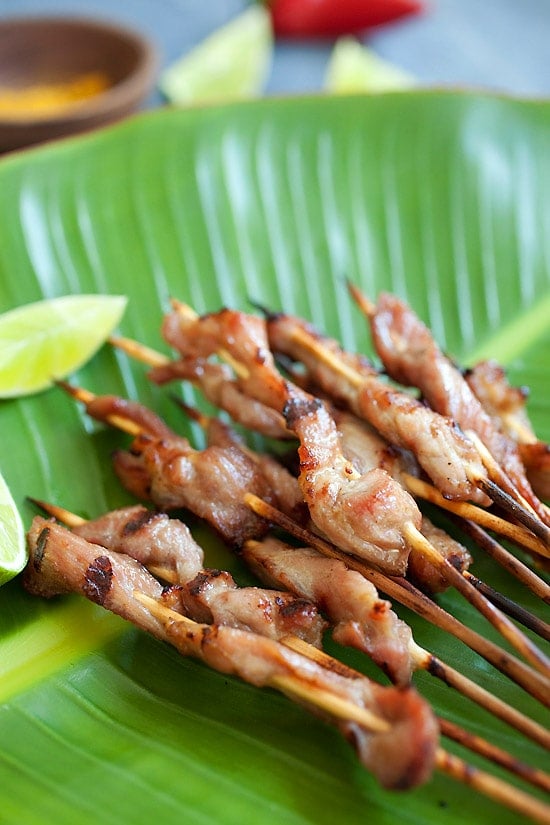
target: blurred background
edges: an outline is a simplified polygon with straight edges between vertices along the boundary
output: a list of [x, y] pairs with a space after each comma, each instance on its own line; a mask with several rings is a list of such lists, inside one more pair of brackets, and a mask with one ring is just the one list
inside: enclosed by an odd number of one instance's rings
[[[372, 30], [363, 36], [363, 41], [380, 56], [410, 72], [421, 84], [467, 87], [481, 87], [523, 96], [550, 96], [550, 0], [426, 0], [424, 12]], [[185, 53], [218, 27], [222, 26], [246, 8], [244, 0], [0, 0], [0, 19], [16, 15], [52, 14], [92, 16], [129, 24], [150, 38], [160, 52], [160, 71]], [[266, 90], [268, 94], [311, 92], [321, 89], [332, 45], [329, 41], [316, 42], [309, 40], [293, 41], [279, 40], [276, 45], [272, 68]], [[146, 106], [156, 106], [164, 101], [156, 87], [146, 100]]]

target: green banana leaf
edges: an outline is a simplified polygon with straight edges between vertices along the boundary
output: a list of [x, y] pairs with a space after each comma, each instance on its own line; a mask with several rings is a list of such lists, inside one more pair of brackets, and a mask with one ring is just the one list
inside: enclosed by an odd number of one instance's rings
[[[304, 316], [354, 350], [372, 351], [366, 325], [346, 293], [346, 277], [374, 298], [382, 288], [404, 296], [431, 327], [443, 348], [464, 364], [490, 354], [506, 363], [513, 381], [531, 386], [529, 410], [540, 437], [549, 440], [550, 276], [550, 103], [514, 100], [477, 93], [409, 92], [373, 97], [270, 100], [226, 107], [149, 113], [102, 132], [7, 157], [0, 164], [0, 311], [45, 297], [88, 292], [127, 294], [130, 302], [120, 332], [164, 351], [159, 321], [174, 296], [204, 312], [225, 305], [248, 309], [251, 301]], [[0, 590], [0, 821], [7, 823], [224, 823], [407, 823], [518, 822], [518, 816], [439, 772], [426, 786], [405, 794], [382, 791], [336, 731], [274, 691], [256, 689], [191, 661], [76, 596], [46, 602], [27, 595], [18, 577]], [[56, 387], [35, 397], [0, 402], [0, 465], [28, 526], [35, 512], [25, 496], [49, 500], [89, 518], [130, 501], [111, 471], [109, 454], [129, 438], [93, 423]], [[167, 391], [148, 384], [144, 368], [106, 346], [74, 379], [94, 392], [113, 392], [141, 399], [201, 444], [201, 436], [182, 419]], [[440, 714], [485, 737], [528, 762], [550, 768], [541, 749], [427, 674], [417, 673], [414, 682]], [[458, 641], [396, 605], [398, 613], [412, 624], [417, 642], [540, 722], [542, 707]], [[479, 576], [536, 611], [534, 599], [478, 551], [475, 566]], [[460, 597], [450, 592], [439, 598], [442, 605], [494, 640], [495, 632]], [[251, 581], [246, 571], [198, 525], [210, 565], [228, 565], [242, 583]], [[364, 657], [327, 641], [330, 652], [384, 682]], [[443, 746], [487, 769], [488, 765], [444, 739]]]

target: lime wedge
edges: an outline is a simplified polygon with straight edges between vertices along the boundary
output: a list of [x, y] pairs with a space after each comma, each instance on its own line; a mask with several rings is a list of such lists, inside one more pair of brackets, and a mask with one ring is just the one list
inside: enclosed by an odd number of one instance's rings
[[415, 85], [415, 78], [411, 75], [388, 61], [381, 58], [372, 51], [353, 38], [341, 38], [336, 43], [330, 57], [325, 79], [325, 90], [334, 94], [345, 94], [359, 92], [380, 92], [408, 88]]
[[262, 92], [271, 64], [273, 41], [270, 16], [267, 10], [260, 5], [254, 5], [224, 26], [218, 29], [201, 43], [166, 69], [160, 77], [159, 87], [170, 102], [180, 106], [200, 102], [218, 102], [255, 97]]
[[4, 479], [0, 473], [0, 586], [8, 581], [21, 571], [25, 566], [27, 559], [24, 531], [21, 519], [9, 489]]
[[91, 358], [118, 323], [124, 311], [127, 301], [124, 296], [78, 295], [51, 299], [25, 305], [0, 315], [0, 398], [7, 398], [39, 392], [51, 386], [53, 380], [64, 378]]

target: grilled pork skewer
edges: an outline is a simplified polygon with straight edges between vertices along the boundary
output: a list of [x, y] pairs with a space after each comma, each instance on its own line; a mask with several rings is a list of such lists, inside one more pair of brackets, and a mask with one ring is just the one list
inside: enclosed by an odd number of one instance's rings
[[[227, 365], [217, 364], [202, 359], [184, 358], [176, 361], [131, 339], [125, 338], [112, 338], [111, 343], [127, 353], [152, 367], [149, 376], [154, 382], [161, 384], [174, 380], [188, 380], [201, 389], [207, 399], [213, 403], [217, 402], [236, 422], [268, 437], [285, 438], [294, 437], [285, 424], [282, 416], [254, 399], [250, 399], [239, 389], [238, 382], [228, 378]], [[430, 495], [438, 496], [441, 507], [464, 516], [508, 538], [519, 546], [536, 554], [550, 555], [550, 551], [531, 532], [516, 524], [505, 520], [468, 502], [450, 501], [442, 497], [437, 490], [416, 477], [418, 469], [413, 457], [409, 452], [411, 467], [409, 474], [400, 473], [400, 481], [413, 495], [425, 498]], [[215, 373], [216, 393], [212, 392], [210, 385], [210, 372]], [[363, 359], [348, 357], [349, 363], [357, 364], [364, 369]], [[222, 381], [229, 385], [226, 393], [223, 389]], [[269, 414], [276, 416], [276, 422]], [[318, 390], [312, 393], [318, 395]]]
[[421, 515], [413, 499], [386, 473], [377, 468], [362, 476], [342, 454], [336, 427], [323, 403], [282, 378], [277, 371], [267, 342], [266, 327], [259, 318], [228, 310], [198, 318], [194, 313], [177, 311], [178, 328], [169, 317], [165, 322], [172, 334], [171, 342], [184, 356], [206, 358], [223, 350], [240, 369], [242, 388], [253, 397], [283, 413], [288, 427], [296, 434], [300, 442], [300, 483], [312, 520], [321, 532], [346, 551], [365, 558], [386, 572], [404, 574], [412, 545], [434, 566], [439, 566], [448, 580], [530, 662], [543, 673], [550, 674], [550, 661], [525, 635], [452, 567], [432, 546], [420, 532]]
[[[344, 552], [318, 535], [307, 530], [280, 511], [252, 494], [246, 494], [245, 499], [246, 505], [267, 521], [278, 526], [302, 542], [330, 558], [338, 559], [351, 569], [359, 572], [381, 592], [427, 619], [434, 625], [458, 638], [487, 661], [522, 687], [545, 706], [550, 708], [550, 697], [548, 680], [519, 660], [463, 624], [432, 601], [404, 578], [387, 576], [365, 564], [362, 560]], [[532, 730], [534, 738], [549, 747], [548, 732]]]
[[[333, 415], [340, 434], [343, 452], [353, 463], [359, 472], [365, 472], [373, 465], [381, 466], [395, 478], [413, 486], [407, 471], [410, 463], [401, 451], [393, 449], [367, 424], [346, 411], [332, 409]], [[443, 531], [433, 525], [430, 520], [423, 516], [422, 531], [440, 552], [448, 558], [455, 567], [499, 607], [548, 640], [549, 627], [544, 623], [473, 576], [469, 570], [472, 559], [467, 550]], [[479, 529], [469, 531], [493, 552], [492, 556], [544, 601], [550, 602], [550, 587], [517, 559], [502, 548], [496, 549], [490, 538]], [[409, 560], [408, 577], [424, 590], [434, 593], [443, 591], [448, 584], [439, 571], [427, 565], [423, 557], [416, 554], [413, 547]]]
[[[153, 574], [176, 586], [164, 591], [162, 598], [166, 606], [170, 605], [194, 619], [248, 629], [281, 641], [325, 666], [333, 666], [332, 660], [326, 663], [319, 649], [319, 618], [312, 614], [310, 598], [303, 598], [304, 580], [314, 585], [310, 593], [321, 603], [335, 625], [334, 637], [343, 644], [351, 644], [366, 652], [370, 649], [368, 628], [379, 624], [388, 605], [378, 598], [372, 585], [361, 576], [311, 550], [295, 552], [280, 542], [246, 542], [244, 549], [245, 559], [250, 552], [256, 568], [267, 551], [269, 560], [269, 577], [279, 588], [286, 575], [295, 583], [296, 576], [302, 585], [300, 598], [290, 603], [283, 592], [279, 601], [258, 589], [229, 587], [223, 581], [221, 592], [217, 586], [218, 575], [202, 577], [203, 553], [184, 524], [159, 513], [152, 513], [140, 505], [119, 509], [89, 522], [60, 507], [32, 500], [38, 506], [86, 540], [115, 552], [124, 553], [144, 565]], [[550, 790], [550, 776], [518, 760], [486, 741], [443, 719], [437, 721], [444, 734], [543, 790]], [[402, 625], [409, 632], [400, 634], [409, 646], [411, 660], [416, 661], [428, 655], [413, 642], [410, 631]], [[282, 555], [287, 561], [283, 576], [275, 575], [274, 561]], [[395, 654], [391, 634], [387, 641], [388, 658]], [[308, 571], [312, 561], [321, 574], [316, 569]], [[476, 694], [484, 691], [472, 684]], [[300, 588], [293, 586], [292, 590], [297, 593]]]
[[[383, 787], [403, 789], [426, 782], [434, 767], [484, 793], [496, 801], [541, 823], [550, 823], [550, 810], [540, 801], [496, 778], [467, 764], [437, 746], [437, 725], [429, 709], [412, 689], [383, 688], [313, 648], [316, 657], [310, 660], [294, 650], [255, 634], [222, 626], [200, 624], [163, 605], [158, 593], [159, 583], [133, 560], [82, 540], [57, 525], [36, 517], [29, 533], [30, 560], [25, 573], [25, 583], [30, 592], [48, 597], [75, 590], [173, 645], [181, 654], [195, 656], [219, 671], [237, 676], [255, 685], [275, 688], [335, 725], [352, 742], [363, 764], [371, 770]], [[129, 590], [138, 583], [142, 589]], [[322, 655], [323, 665], [316, 661]]]
[[[455, 779], [473, 787], [500, 803], [541, 823], [550, 823], [550, 808], [527, 794], [491, 775], [477, 769], [441, 748], [437, 748], [435, 756], [435, 767]], [[147, 596], [135, 595], [159, 617], [164, 617], [166, 622], [189, 626], [189, 620], [177, 613], [170, 611]], [[339, 703], [338, 712], [331, 706], [332, 714], [340, 716], [347, 724], [358, 720], [357, 712], [351, 704], [344, 701]], [[332, 669], [336, 661], [314, 649], [316, 656], [314, 660]], [[361, 675], [347, 667], [339, 667], [339, 674], [348, 678], [361, 678]], [[285, 692], [286, 681], [279, 680], [274, 686]], [[293, 684], [290, 696], [298, 697], [298, 689]], [[307, 705], [311, 692], [309, 688], [309, 694], [303, 693]], [[372, 720], [370, 727], [374, 727]], [[321, 705], [318, 699], [317, 706]]]
[[[313, 601], [319, 604], [335, 626], [334, 637], [339, 643], [352, 645], [367, 653], [390, 677], [395, 684], [409, 684], [413, 670], [423, 668], [529, 737], [550, 748], [550, 735], [526, 717], [472, 682], [415, 643], [409, 628], [395, 616], [388, 602], [381, 599], [373, 585], [358, 573], [348, 570], [342, 562], [328, 559], [311, 550], [304, 554], [286, 555], [287, 569], [278, 576], [273, 576], [274, 566], [270, 567], [271, 583], [295, 593], [309, 602]], [[179, 528], [174, 520], [160, 514], [154, 515], [140, 506], [115, 511], [92, 521], [87, 521], [60, 507], [31, 499], [42, 510], [70, 527], [82, 537], [115, 551], [124, 552], [142, 563], [155, 575], [172, 584], [180, 584], [195, 575], [202, 562], [202, 552], [184, 529]], [[190, 596], [194, 616], [204, 616], [204, 579]], [[233, 608], [224, 612], [225, 587], [222, 592], [222, 613], [217, 613], [216, 620], [232, 619], [239, 590], [234, 591]], [[252, 549], [261, 546], [258, 542], [245, 542], [243, 554], [246, 561], [250, 561]], [[206, 595], [206, 609], [210, 616], [212, 597]], [[256, 618], [256, 625], [262, 626], [262, 615]], [[248, 606], [244, 621], [251, 621]], [[266, 632], [273, 634], [273, 629], [268, 627]], [[266, 616], [263, 621], [273, 621]]]
[[[533, 491], [526, 477], [515, 441], [507, 436], [495, 423], [495, 419], [488, 414], [456, 366], [440, 350], [428, 329], [405, 303], [395, 296], [385, 293], [380, 296], [376, 305], [372, 304], [354, 287], [349, 288], [368, 318], [375, 348], [388, 374], [400, 384], [417, 387], [432, 409], [453, 419], [466, 432], [474, 431], [504, 471], [520, 495], [522, 501], [527, 502], [543, 523], [550, 524], [548, 513]], [[546, 542], [550, 537], [550, 530], [546, 530]]]
[[197, 657], [219, 671], [237, 676], [257, 686], [275, 687], [301, 702], [337, 726], [355, 747], [360, 759], [385, 788], [410, 788], [427, 781], [432, 772], [437, 745], [437, 723], [428, 706], [412, 688], [383, 688], [365, 677], [351, 679], [340, 675], [337, 661], [332, 670], [317, 665], [311, 660], [271, 639], [246, 631], [226, 626], [197, 623], [169, 608], [155, 609], [162, 597], [162, 587], [141, 565], [129, 557], [88, 542], [55, 523], [36, 517], [29, 533], [30, 560], [25, 573], [25, 585], [30, 592], [48, 597], [62, 593], [76, 591], [174, 645], [182, 654]]
[[[272, 535], [259, 541], [249, 540], [245, 544], [241, 552], [246, 562], [261, 580], [270, 585], [283, 587], [317, 603], [337, 630], [332, 634], [337, 642], [365, 651], [369, 633], [369, 583], [359, 572], [348, 568], [342, 560], [325, 557], [311, 547], [291, 547]], [[414, 670], [425, 670], [443, 681], [514, 727], [525, 732], [523, 724], [527, 717], [517, 718], [517, 712], [475, 684], [427, 651], [418, 646], [411, 637], [409, 645]], [[550, 734], [541, 730], [536, 741], [550, 748]]]
[[[258, 404], [259, 413], [250, 414], [250, 404], [230, 376], [227, 366], [200, 360], [184, 359], [174, 362], [164, 355], [128, 338], [112, 338], [111, 343], [135, 358], [153, 367], [148, 376], [158, 384], [178, 379], [188, 380], [200, 387], [210, 403], [216, 403], [237, 422], [266, 436], [287, 438], [290, 432], [281, 423], [275, 429], [268, 413], [274, 412], [263, 405]], [[410, 490], [419, 489], [421, 498], [433, 493], [444, 508], [467, 515], [513, 537], [517, 537], [517, 527], [473, 505], [446, 501], [439, 493], [411, 474], [418, 471], [413, 455], [390, 447], [370, 428], [370, 440], [376, 442], [373, 448], [380, 464]], [[478, 528], [475, 533], [478, 544], [483, 547], [510, 573], [546, 602], [550, 598], [550, 587], [526, 566]], [[362, 436], [357, 440], [357, 427], [368, 428], [367, 424], [351, 415], [332, 409], [338, 427], [346, 457], [356, 463], [362, 458], [365, 447]], [[462, 545], [450, 542], [448, 537], [423, 517], [422, 531], [443, 555], [450, 558], [452, 564], [464, 573], [469, 565], [469, 555]], [[425, 590], [436, 593], [449, 585], [435, 569], [413, 548], [409, 557], [408, 574]], [[543, 637], [548, 638], [538, 619], [504, 598], [474, 577], [469, 580], [501, 609]], [[205, 428], [205, 416], [198, 414], [176, 397], [176, 402]], [[522, 537], [524, 544], [534, 546], [535, 552], [541, 549], [538, 541], [526, 532]], [[211, 392], [209, 370], [215, 375], [215, 393]], [[470, 536], [475, 525], [468, 521]], [[297, 383], [299, 376], [292, 374], [293, 382]], [[230, 384], [226, 392], [224, 386]]]
[[[452, 501], [472, 501], [485, 505], [492, 499], [540, 538], [548, 553], [550, 531], [534, 513], [524, 507], [489, 477], [485, 464], [487, 457], [480, 454], [479, 447], [471, 438], [465, 436], [452, 419], [435, 412], [415, 398], [385, 382], [373, 367], [367, 370], [361, 357], [347, 354], [335, 340], [320, 335], [311, 325], [300, 319], [281, 314], [271, 314], [268, 318], [269, 343], [274, 352], [283, 354], [304, 364], [324, 393], [344, 404], [358, 416], [368, 421], [388, 442], [412, 452], [420, 465], [444, 497]], [[503, 473], [492, 459], [489, 467], [493, 472], [498, 469], [498, 481], [502, 480]]]

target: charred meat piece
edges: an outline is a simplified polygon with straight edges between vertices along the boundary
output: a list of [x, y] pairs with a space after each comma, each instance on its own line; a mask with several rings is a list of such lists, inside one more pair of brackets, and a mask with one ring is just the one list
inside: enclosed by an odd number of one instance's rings
[[245, 427], [268, 437], [289, 439], [293, 436], [287, 429], [282, 415], [271, 408], [245, 394], [233, 378], [231, 369], [224, 364], [210, 362], [203, 358], [184, 358], [153, 369], [149, 372], [150, 379], [159, 385], [177, 380], [185, 380], [200, 388], [205, 398], [215, 406], [227, 412], [233, 420]]
[[333, 627], [333, 638], [342, 644], [355, 647], [367, 653], [380, 668], [397, 684], [404, 685], [410, 682], [414, 666], [411, 654], [412, 636], [410, 628], [395, 615], [389, 602], [380, 598], [374, 586], [360, 574], [347, 568], [343, 562], [325, 557], [312, 548], [292, 547], [271, 535], [259, 542], [251, 540], [244, 545], [242, 554], [246, 562], [262, 581], [271, 585], [284, 587], [314, 602], [328, 619]]
[[255, 587], [239, 587], [228, 572], [203, 568], [203, 552], [184, 523], [165, 514], [152, 512], [141, 505], [113, 511], [95, 520], [90, 521], [74, 528], [75, 533], [114, 552], [126, 554], [146, 566], [172, 572], [179, 585], [170, 589], [170, 606], [199, 622], [225, 624], [250, 630], [274, 639], [294, 635], [320, 648], [326, 624], [320, 616], [314, 604], [294, 595]]
[[[301, 685], [301, 703], [334, 724], [353, 745], [364, 765], [370, 769], [384, 787], [402, 789], [413, 787], [426, 781], [432, 775], [438, 744], [438, 724], [427, 703], [411, 688], [402, 689], [381, 687], [364, 677], [351, 678], [325, 668], [277, 642], [250, 632], [229, 627], [176, 621], [177, 613], [168, 613], [168, 618], [155, 618], [136, 596], [136, 590], [158, 602], [160, 584], [135, 560], [89, 543], [56, 524], [36, 517], [28, 536], [30, 556], [24, 582], [31, 593], [47, 596], [75, 591], [100, 604], [175, 646], [180, 653], [198, 658], [220, 672], [237, 676], [254, 685], [286, 689], [292, 694], [293, 685]], [[320, 691], [370, 711], [387, 723], [382, 731], [372, 732], [354, 720], [337, 718], [315, 704], [315, 693]]]
[[131, 621], [159, 638], [164, 638], [165, 634], [161, 623], [142, 605], [136, 601], [133, 594], [137, 590], [155, 599], [160, 599], [163, 587], [139, 562], [125, 555], [110, 552], [104, 547], [91, 543], [53, 522], [37, 516], [33, 520], [27, 539], [29, 551], [29, 561], [24, 572], [24, 586], [32, 594], [48, 598], [62, 594], [76, 592], [122, 617]]
[[[354, 464], [361, 473], [376, 465], [384, 469], [398, 481], [404, 472], [417, 475], [418, 469], [411, 454], [388, 445], [369, 425], [346, 411], [334, 410], [334, 415], [341, 438], [343, 452]], [[462, 572], [468, 569], [472, 561], [469, 551], [461, 544], [431, 522], [427, 517], [422, 515], [421, 532], [446, 560]], [[432, 594], [442, 592], [448, 588], [448, 583], [441, 571], [429, 562], [414, 546], [409, 554], [407, 577], [424, 591]]]

